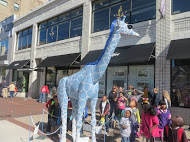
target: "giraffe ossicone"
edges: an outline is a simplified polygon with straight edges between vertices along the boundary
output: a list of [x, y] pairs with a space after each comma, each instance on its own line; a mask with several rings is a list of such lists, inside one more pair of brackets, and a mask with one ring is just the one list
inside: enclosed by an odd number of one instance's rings
[[91, 142], [96, 142], [95, 130], [96, 122], [96, 118], [95, 114], [96, 104], [98, 98], [99, 84], [99, 80], [104, 74], [106, 70], [112, 56], [122, 35], [124, 34], [126, 35], [139, 37], [139, 34], [133, 31], [128, 24], [125, 23], [125, 15], [122, 20], [117, 19], [113, 21], [111, 27], [109, 36], [103, 51], [101, 55], [97, 61], [95, 62], [86, 64], [83, 69], [76, 73], [70, 76], [62, 78], [59, 83], [58, 88], [58, 95], [59, 103], [61, 108], [62, 128], [62, 135], [60, 136], [61, 142], [66, 142], [66, 135], [67, 113], [68, 97], [69, 97], [71, 101], [73, 106], [72, 117], [72, 132], [73, 142], [78, 142], [80, 139], [80, 132], [82, 125], [82, 119], [87, 100], [90, 100], [91, 104], [91, 124], [92, 128], [91, 135]]

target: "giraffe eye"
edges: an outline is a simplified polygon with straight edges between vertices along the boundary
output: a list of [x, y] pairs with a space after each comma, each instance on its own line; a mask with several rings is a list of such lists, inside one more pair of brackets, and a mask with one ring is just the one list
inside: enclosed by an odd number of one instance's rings
[[127, 25], [128, 27], [128, 29], [132, 29], [134, 27], [131, 25]]

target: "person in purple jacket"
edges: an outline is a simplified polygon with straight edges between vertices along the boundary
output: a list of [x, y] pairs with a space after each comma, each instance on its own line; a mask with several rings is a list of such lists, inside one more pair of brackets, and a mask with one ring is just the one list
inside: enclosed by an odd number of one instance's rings
[[160, 108], [158, 109], [157, 107], [157, 113], [159, 121], [159, 125], [158, 128], [160, 129], [161, 135], [160, 133], [161, 138], [162, 138], [165, 126], [168, 124], [171, 124], [171, 114], [169, 110], [168, 110], [165, 102], [163, 101], [161, 102], [160, 103]]

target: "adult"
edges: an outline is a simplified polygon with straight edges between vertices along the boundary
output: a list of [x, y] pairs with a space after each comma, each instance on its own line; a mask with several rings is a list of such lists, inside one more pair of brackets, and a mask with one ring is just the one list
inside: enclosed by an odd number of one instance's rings
[[145, 86], [143, 90], [144, 94], [143, 93], [142, 100], [143, 102], [141, 103], [145, 104], [149, 103], [152, 97], [152, 94], [149, 92], [148, 87], [149, 86]]
[[[116, 85], [115, 84], [112, 88], [112, 90], [109, 94], [110, 109], [110, 116], [108, 117], [112, 117], [113, 112], [117, 113], [116, 112], [117, 106], [118, 92], [117, 94], [118, 90], [118, 89]], [[116, 114], [115, 115], [116, 117]]]
[[159, 88], [157, 87], [153, 89], [153, 93], [154, 93], [152, 97], [151, 104], [152, 102], [152, 106], [154, 106], [156, 108], [158, 105], [160, 101], [160, 95], [158, 94], [159, 90]]
[[44, 85], [41, 89], [41, 91], [39, 101], [40, 103], [44, 103], [45, 99], [45, 96], [47, 92], [49, 95], [49, 90], [47, 85]]
[[15, 90], [15, 86], [16, 87], [14, 83], [15, 82], [11, 82], [11, 83], [8, 87], [10, 94], [10, 98], [13, 98]]
[[8, 91], [7, 86], [8, 88], [6, 80], [3, 80], [2, 84], [1, 82], [2, 90], [3, 98], [7, 98]]
[[166, 105], [167, 110], [170, 106], [171, 108], [171, 101], [170, 96], [168, 92], [169, 91], [163, 90], [163, 99], [166, 104]]
[[140, 128], [140, 132], [144, 137], [146, 140], [146, 142], [147, 142], [151, 141], [151, 137], [153, 137], [157, 140], [155, 141], [160, 141], [160, 131], [158, 127], [159, 123], [159, 120], [153, 107], [150, 106], [150, 104], [146, 104], [144, 105], [143, 106], [142, 121], [141, 127]]

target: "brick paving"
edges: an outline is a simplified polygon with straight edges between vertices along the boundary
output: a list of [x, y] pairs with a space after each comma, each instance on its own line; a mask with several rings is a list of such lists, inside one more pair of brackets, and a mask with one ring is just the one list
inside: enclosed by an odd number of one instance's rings
[[2, 119], [8, 117], [12, 117], [12, 118], [16, 117], [27, 116], [31, 115], [42, 114], [43, 108], [46, 109], [45, 106], [45, 104], [39, 103], [36, 101], [31, 99], [21, 98], [15, 98], [9, 99], [11, 98], [6, 99], [0, 98], [0, 119]]

